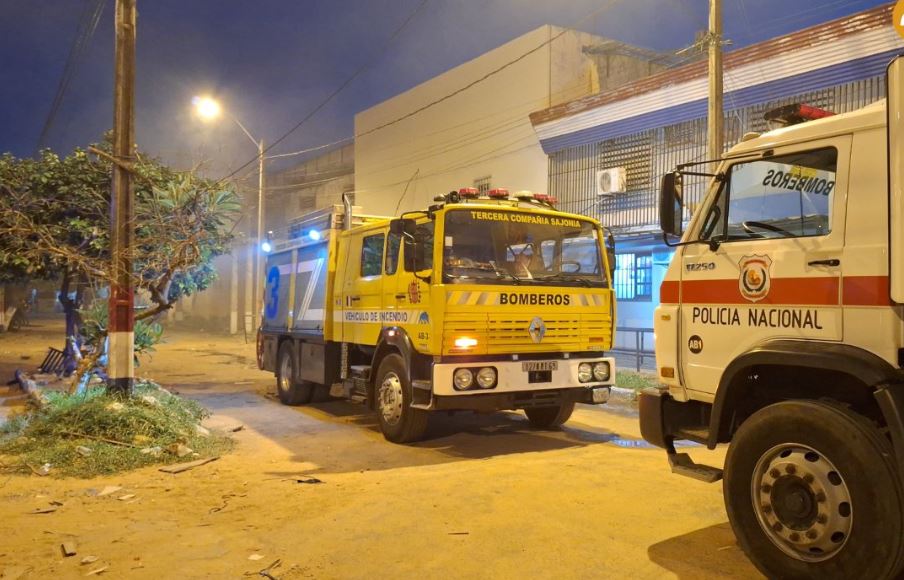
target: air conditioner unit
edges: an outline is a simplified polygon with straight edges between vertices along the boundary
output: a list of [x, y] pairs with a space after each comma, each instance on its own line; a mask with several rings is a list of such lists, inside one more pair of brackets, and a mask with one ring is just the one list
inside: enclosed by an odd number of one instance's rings
[[617, 193], [624, 193], [626, 190], [626, 171], [623, 167], [601, 169], [596, 172], [597, 195], [609, 195]]

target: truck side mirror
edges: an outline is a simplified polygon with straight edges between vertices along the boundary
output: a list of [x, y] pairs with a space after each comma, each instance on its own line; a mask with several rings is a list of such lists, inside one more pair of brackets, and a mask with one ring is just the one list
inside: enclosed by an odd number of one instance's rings
[[664, 175], [661, 182], [660, 197], [660, 224], [662, 231], [666, 234], [678, 237], [682, 236], [682, 202], [683, 198], [682, 183], [683, 181], [682, 176], [677, 170]]
[[416, 223], [414, 219], [407, 218], [391, 219], [389, 226], [390, 232], [410, 239], [414, 237], [416, 230]]
[[605, 242], [609, 274], [610, 278], [614, 278], [614, 272], [616, 265], [615, 251], [616, 247], [615, 239], [613, 233], [604, 227], [604, 233], [606, 237]]

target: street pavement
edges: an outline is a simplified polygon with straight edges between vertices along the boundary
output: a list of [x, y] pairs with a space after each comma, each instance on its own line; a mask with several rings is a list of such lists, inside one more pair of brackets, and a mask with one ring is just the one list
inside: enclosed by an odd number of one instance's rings
[[[9, 539], [0, 550], [0, 569], [27, 569], [26, 578], [86, 573], [78, 564], [59, 556], [59, 532], [73, 535], [85, 549], [105, 559], [113, 577], [157, 578], [161, 577], [220, 578], [253, 574], [279, 558], [273, 576], [279, 578], [756, 578], [760, 576], [737, 546], [724, 512], [721, 484], [709, 485], [670, 474], [664, 453], [641, 441], [635, 410], [629, 400], [603, 407], [581, 406], [561, 431], [534, 431], [520, 413], [434, 415], [425, 441], [405, 446], [390, 444], [381, 437], [375, 416], [359, 405], [338, 401], [286, 408], [273, 399], [274, 377], [255, 369], [254, 346], [239, 338], [176, 329], [138, 372], [202, 403], [214, 413], [208, 423], [215, 428], [242, 425], [235, 452], [214, 463], [174, 477], [150, 469], [88, 481], [15, 476], [0, 482], [0, 535]], [[28, 338], [0, 335], [0, 374], [19, 364], [36, 363], [40, 342], [50, 340], [55, 321], [44, 321]], [[102, 502], [85, 491], [118, 484], [138, 496], [138, 503]], [[61, 509], [43, 520], [23, 515], [39, 497], [63, 497]], [[687, 448], [698, 461], [721, 466], [724, 449]], [[299, 483], [314, 478], [324, 483]]]

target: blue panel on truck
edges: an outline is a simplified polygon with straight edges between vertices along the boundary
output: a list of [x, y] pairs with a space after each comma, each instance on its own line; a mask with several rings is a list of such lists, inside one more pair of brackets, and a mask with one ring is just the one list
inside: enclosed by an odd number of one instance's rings
[[262, 297], [263, 301], [263, 328], [270, 330], [286, 330], [289, 304], [289, 290], [291, 283], [291, 268], [292, 251], [272, 254], [267, 256], [266, 267], [264, 272], [265, 280], [264, 292]]
[[326, 311], [326, 291], [328, 275], [328, 242], [324, 242], [315, 244], [311, 244], [298, 248], [298, 258], [296, 264], [296, 277], [293, 321], [292, 326], [293, 331], [309, 334], [322, 334], [324, 327], [324, 318]]

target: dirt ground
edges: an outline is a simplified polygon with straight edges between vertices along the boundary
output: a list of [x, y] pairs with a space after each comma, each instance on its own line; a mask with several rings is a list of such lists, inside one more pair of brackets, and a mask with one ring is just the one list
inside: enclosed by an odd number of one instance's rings
[[[520, 414], [435, 416], [426, 441], [408, 447], [389, 444], [380, 435], [375, 418], [360, 406], [338, 401], [291, 409], [272, 400], [273, 377], [256, 369], [253, 345], [239, 338], [178, 330], [138, 372], [206, 405], [214, 414], [209, 423], [216, 428], [243, 425], [235, 452], [207, 465], [173, 476], [150, 468], [116, 476], [86, 480], [0, 475], [0, 578], [77, 578], [104, 567], [103, 578], [225, 578], [264, 577], [259, 572], [278, 560], [268, 574], [277, 579], [310, 578], [749, 578], [760, 576], [738, 548], [724, 512], [720, 484], [708, 485], [670, 474], [663, 451], [642, 444], [635, 412], [629, 404], [580, 408], [560, 432], [533, 432]], [[59, 321], [44, 318], [20, 332], [0, 334], [0, 377], [7, 381], [16, 367], [36, 367], [46, 347], [60, 343]], [[696, 460], [721, 466], [725, 450], [691, 449]], [[20, 403], [14, 388], [0, 387], [0, 413]], [[60, 544], [74, 542], [78, 555], [64, 558]], [[97, 493], [108, 485], [123, 489], [102, 497]], [[51, 514], [28, 513], [45, 507], [57, 507]], [[98, 558], [94, 563], [80, 564], [85, 555]], [[315, 477], [323, 483], [299, 483]]]

